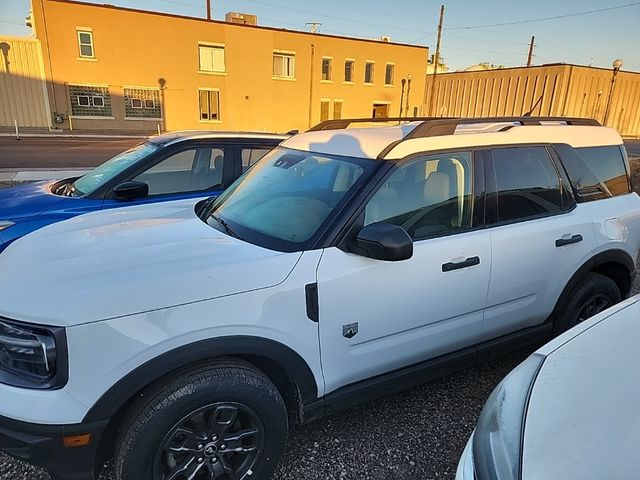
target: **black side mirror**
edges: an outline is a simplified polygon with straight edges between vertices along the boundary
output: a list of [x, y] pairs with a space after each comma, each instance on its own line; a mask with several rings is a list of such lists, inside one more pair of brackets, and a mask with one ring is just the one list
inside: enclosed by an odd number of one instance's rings
[[118, 200], [133, 200], [146, 197], [149, 193], [149, 188], [148, 184], [142, 182], [134, 181], [126, 181], [116, 186], [113, 191], [114, 197]]
[[413, 254], [413, 242], [407, 231], [397, 225], [379, 222], [365, 226], [358, 234], [356, 240], [356, 246], [360, 254], [369, 258], [386, 261], [400, 261], [410, 259]]

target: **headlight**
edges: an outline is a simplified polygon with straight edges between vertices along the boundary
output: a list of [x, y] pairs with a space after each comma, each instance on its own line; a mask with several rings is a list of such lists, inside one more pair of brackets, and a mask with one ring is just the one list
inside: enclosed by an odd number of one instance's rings
[[473, 454], [476, 478], [480, 480], [520, 480], [521, 474], [521, 453], [524, 419], [532, 386], [544, 360], [544, 356], [533, 354], [515, 369], [497, 386], [489, 397], [481, 413], [473, 438]]
[[66, 336], [63, 329], [47, 329], [35, 327], [0, 319], [0, 383], [21, 387], [42, 389], [62, 387], [67, 380], [66, 349]]
[[0, 221], [0, 231], [2, 231], [14, 225], [14, 222], [8, 221]]

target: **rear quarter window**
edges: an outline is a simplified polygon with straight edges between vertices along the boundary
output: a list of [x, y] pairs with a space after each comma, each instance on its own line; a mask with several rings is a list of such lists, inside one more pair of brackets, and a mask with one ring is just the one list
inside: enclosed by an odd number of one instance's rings
[[630, 184], [624, 155], [620, 146], [605, 146], [574, 148], [568, 145], [556, 145], [556, 149], [566, 170], [576, 194], [576, 200], [582, 202], [596, 200], [630, 193]]

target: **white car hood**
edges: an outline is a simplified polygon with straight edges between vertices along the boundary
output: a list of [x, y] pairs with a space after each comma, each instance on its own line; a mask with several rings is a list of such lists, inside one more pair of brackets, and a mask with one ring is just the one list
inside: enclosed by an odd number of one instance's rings
[[49, 325], [70, 326], [185, 304], [272, 286], [284, 281], [302, 254], [271, 251], [228, 236], [204, 223], [194, 213], [195, 200], [188, 200], [124, 208], [91, 213], [45, 227], [16, 241], [0, 254], [0, 317]]
[[533, 386], [526, 419], [523, 452], [523, 478], [528, 480], [577, 479], [637, 479], [640, 468], [640, 456], [637, 449], [640, 444], [640, 416], [637, 412], [640, 401], [640, 376], [637, 365], [640, 360], [640, 304], [635, 297], [589, 320], [539, 350], [547, 356]]

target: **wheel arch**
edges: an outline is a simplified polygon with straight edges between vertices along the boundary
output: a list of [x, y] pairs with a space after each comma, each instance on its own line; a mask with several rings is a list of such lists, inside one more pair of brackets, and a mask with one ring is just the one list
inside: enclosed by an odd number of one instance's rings
[[257, 337], [239, 336], [232, 336], [204, 340], [182, 346], [167, 352], [143, 364], [129, 373], [102, 395], [84, 417], [83, 423], [99, 420], [109, 419], [109, 423], [101, 439], [96, 466], [110, 457], [116, 432], [128, 409], [143, 392], [155, 383], [170, 375], [194, 364], [219, 359], [237, 359], [250, 364], [265, 374], [275, 385], [283, 397], [289, 413], [290, 421], [297, 422], [302, 420], [303, 405], [318, 400], [318, 389], [312, 370], [304, 359], [292, 349], [277, 341]]
[[585, 262], [572, 276], [565, 286], [557, 301], [553, 311], [549, 318], [554, 321], [558, 313], [563, 306], [564, 302], [568, 295], [581, 279], [588, 273], [592, 272], [601, 274], [610, 278], [617, 284], [623, 298], [627, 297], [631, 289], [633, 281], [633, 273], [635, 270], [635, 264], [633, 258], [625, 251], [621, 249], [611, 249], [598, 253]]

